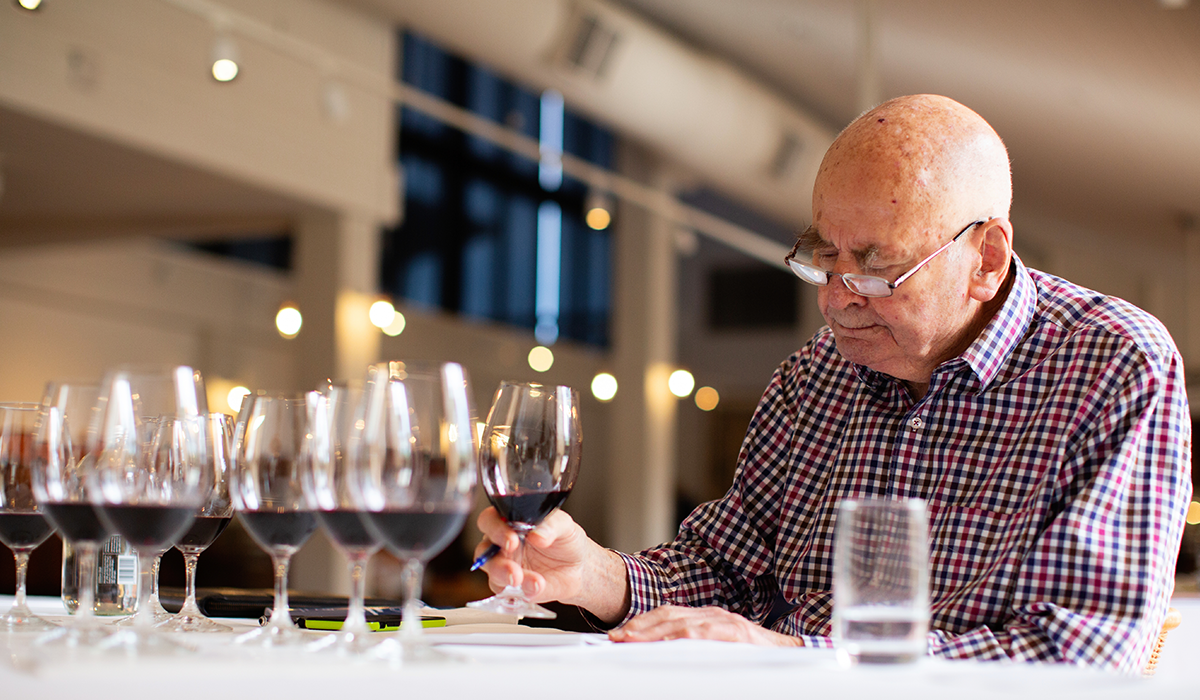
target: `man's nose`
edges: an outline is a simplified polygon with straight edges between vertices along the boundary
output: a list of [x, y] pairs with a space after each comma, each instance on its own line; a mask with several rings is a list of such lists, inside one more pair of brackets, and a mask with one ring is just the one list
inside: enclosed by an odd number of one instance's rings
[[832, 277], [827, 284], [824, 289], [828, 302], [829, 306], [836, 309], [841, 309], [856, 305], [864, 305], [866, 302], [866, 297], [858, 294], [849, 289], [840, 275]]

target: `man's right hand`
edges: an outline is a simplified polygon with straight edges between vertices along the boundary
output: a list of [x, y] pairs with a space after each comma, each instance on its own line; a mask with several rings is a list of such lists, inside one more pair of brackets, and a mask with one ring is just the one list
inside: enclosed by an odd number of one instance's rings
[[482, 568], [487, 572], [491, 589], [498, 592], [508, 585], [520, 586], [534, 602], [558, 601], [582, 607], [609, 624], [622, 620], [629, 608], [628, 580], [624, 561], [619, 555], [596, 544], [568, 514], [560, 510], [553, 511], [535, 530], [527, 534], [523, 569], [519, 562], [519, 537], [490, 506], [482, 512], [476, 523], [485, 537], [474, 552], [477, 557], [493, 543], [500, 545], [501, 551]]

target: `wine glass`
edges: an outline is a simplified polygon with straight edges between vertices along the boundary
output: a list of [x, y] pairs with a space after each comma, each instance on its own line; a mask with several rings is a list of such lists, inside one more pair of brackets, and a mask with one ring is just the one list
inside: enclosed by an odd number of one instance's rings
[[186, 598], [179, 612], [158, 626], [164, 630], [176, 632], [232, 632], [232, 627], [210, 620], [199, 608], [196, 598], [195, 576], [199, 557], [220, 535], [232, 521], [233, 509], [228, 486], [229, 461], [233, 432], [233, 420], [227, 414], [214, 412], [208, 414], [205, 423], [205, 437], [208, 449], [208, 461], [206, 467], [212, 472], [212, 489], [198, 510], [191, 526], [175, 543], [175, 547], [183, 554], [186, 577]]
[[204, 421], [208, 412], [203, 381], [198, 371], [182, 365], [166, 369], [122, 368], [108, 373], [101, 384], [96, 419], [98, 428], [91, 433], [95, 463], [89, 474], [88, 495], [108, 529], [126, 538], [138, 556], [140, 573], [137, 610], [133, 625], [105, 641], [102, 646], [135, 654], [175, 651], [185, 648], [154, 631], [154, 612], [148, 601], [153, 587], [153, 568], [147, 564], [165, 551], [191, 526], [195, 512], [212, 487], [212, 473], [205, 468], [208, 460]]
[[11, 632], [44, 632], [58, 626], [33, 614], [26, 604], [26, 579], [29, 555], [54, 532], [54, 525], [45, 518], [35, 499], [32, 482], [34, 450], [33, 445], [39, 407], [37, 403], [0, 403], [0, 541], [11, 549], [16, 561], [16, 578], [15, 599], [11, 608], [0, 619], [0, 630]]
[[346, 617], [338, 634], [327, 636], [311, 645], [309, 649], [318, 650], [332, 646], [341, 654], [360, 653], [375, 646], [366, 621], [364, 607], [366, 570], [369, 559], [381, 546], [379, 539], [368, 530], [363, 521], [361, 511], [352, 497], [348, 475], [348, 452], [353, 406], [349, 390], [345, 385], [330, 383], [323, 391], [329, 402], [324, 406], [318, 405], [318, 419], [327, 423], [332, 442], [327, 446], [315, 446], [313, 451], [321, 451], [329, 458], [306, 460], [303, 464], [302, 487], [307, 508], [312, 510], [336, 547], [347, 557], [351, 587]]
[[309, 538], [317, 527], [316, 516], [306, 504], [301, 483], [302, 465], [305, 460], [327, 458], [328, 451], [313, 447], [329, 446], [328, 423], [321, 418], [329, 400], [318, 391], [300, 395], [262, 393], [245, 398], [234, 435], [238, 450], [230, 480], [231, 499], [240, 520], [253, 539], [272, 559], [275, 585], [273, 610], [268, 624], [237, 637], [236, 642], [270, 648], [301, 643], [304, 638], [291, 621], [288, 604], [287, 581], [291, 558]]
[[95, 615], [96, 559], [100, 547], [111, 535], [100, 520], [88, 497], [86, 475], [95, 459], [85, 452], [90, 441], [89, 432], [96, 425], [93, 416], [97, 411], [99, 385], [79, 382], [53, 381], [48, 383], [40, 409], [34, 444], [33, 490], [35, 498], [62, 538], [74, 548], [78, 572], [75, 595], [77, 606], [73, 623], [38, 638], [37, 643], [42, 646], [77, 648], [93, 647], [115, 631], [101, 624]]
[[401, 580], [405, 601], [401, 631], [401, 659], [430, 659], [438, 657], [423, 640], [419, 598], [425, 562], [446, 547], [459, 534], [471, 506], [476, 477], [476, 456], [468, 382], [464, 368], [457, 364], [421, 365], [392, 362], [370, 366], [351, 437], [349, 471], [352, 494], [369, 530], [404, 563]]
[[[505, 381], [497, 390], [481, 440], [479, 456], [481, 480], [490, 502], [521, 540], [516, 563], [524, 565], [525, 536], [568, 497], [577, 476], [581, 459], [582, 439], [578, 410], [579, 400], [577, 392], [569, 387]], [[530, 601], [519, 586], [508, 585], [499, 593], [487, 599], [469, 602], [467, 606], [522, 617], [554, 619], [554, 612]]]

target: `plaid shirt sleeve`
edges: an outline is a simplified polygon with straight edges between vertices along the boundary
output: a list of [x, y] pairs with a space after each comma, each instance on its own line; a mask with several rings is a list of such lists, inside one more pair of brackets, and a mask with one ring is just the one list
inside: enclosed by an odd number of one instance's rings
[[625, 555], [633, 599], [628, 618], [664, 604], [695, 606], [716, 605], [758, 621], [770, 611], [778, 589], [773, 570], [776, 533], [788, 462], [794, 413], [786, 400], [794, 387], [783, 367], [776, 371], [755, 413], [742, 446], [735, 481], [723, 499], [700, 505], [683, 523], [674, 542], [633, 555]]

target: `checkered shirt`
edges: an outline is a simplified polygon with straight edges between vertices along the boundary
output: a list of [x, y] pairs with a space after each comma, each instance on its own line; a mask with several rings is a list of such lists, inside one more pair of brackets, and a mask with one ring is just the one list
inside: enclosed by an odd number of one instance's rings
[[1190, 421], [1181, 359], [1166, 329], [1150, 315], [1119, 299], [1108, 297], [1014, 262], [1011, 292], [994, 318], [966, 352], [936, 368], [926, 395], [915, 403], [899, 381], [841, 358], [826, 327], [777, 369], [749, 425], [733, 485], [722, 499], [701, 505], [684, 521], [674, 542], [625, 557], [632, 593], [630, 617], [661, 605], [718, 606], [762, 621], [780, 592], [793, 609], [773, 627], [812, 646], [830, 646], [835, 514], [840, 499], [868, 497], [918, 497], [927, 501], [931, 552], [929, 652], [940, 657], [1058, 661], [1135, 672], [1143, 668], [1166, 613], [1187, 505], [1190, 499]]

